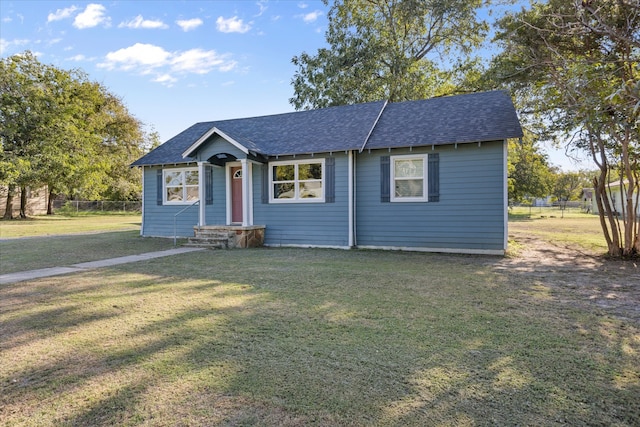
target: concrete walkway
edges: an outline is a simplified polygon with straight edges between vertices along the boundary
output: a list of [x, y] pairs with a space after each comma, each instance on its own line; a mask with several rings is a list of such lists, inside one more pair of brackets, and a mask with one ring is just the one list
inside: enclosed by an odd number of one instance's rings
[[80, 263], [62, 267], [55, 267], [5, 274], [0, 276], [0, 285], [7, 284], [53, 276], [80, 272], [92, 269], [112, 266], [174, 255], [203, 250], [202, 248], [191, 248], [185, 247], [166, 250], [108, 259]]

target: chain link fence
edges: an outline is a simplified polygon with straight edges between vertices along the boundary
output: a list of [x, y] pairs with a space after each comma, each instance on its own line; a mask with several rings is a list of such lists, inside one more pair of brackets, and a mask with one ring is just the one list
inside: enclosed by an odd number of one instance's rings
[[66, 200], [55, 200], [53, 204], [55, 210], [63, 210], [73, 212], [122, 212], [139, 213], [142, 209], [142, 201], [92, 201]]

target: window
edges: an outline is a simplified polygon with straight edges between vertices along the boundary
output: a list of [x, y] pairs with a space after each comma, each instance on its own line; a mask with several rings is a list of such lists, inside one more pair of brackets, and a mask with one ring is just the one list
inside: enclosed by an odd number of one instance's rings
[[391, 156], [391, 202], [404, 202], [427, 201], [427, 155], [418, 155], [416, 156]]
[[278, 203], [295, 202], [325, 202], [324, 187], [324, 159], [320, 160], [305, 160], [286, 162], [275, 162], [269, 164], [270, 172], [269, 176], [270, 184], [270, 201]]
[[190, 204], [199, 200], [198, 172], [198, 168], [189, 168], [187, 169], [165, 169], [163, 172], [163, 177], [164, 197], [163, 202], [167, 204]]

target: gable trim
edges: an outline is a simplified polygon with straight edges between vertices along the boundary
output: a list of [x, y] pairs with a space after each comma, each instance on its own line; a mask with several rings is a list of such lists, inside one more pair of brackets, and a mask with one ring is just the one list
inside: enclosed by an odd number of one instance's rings
[[226, 141], [244, 153], [248, 155], [250, 151], [244, 146], [216, 127], [214, 126], [203, 135], [181, 154], [183, 158], [189, 157], [203, 144], [213, 135], [216, 134], [223, 138]]

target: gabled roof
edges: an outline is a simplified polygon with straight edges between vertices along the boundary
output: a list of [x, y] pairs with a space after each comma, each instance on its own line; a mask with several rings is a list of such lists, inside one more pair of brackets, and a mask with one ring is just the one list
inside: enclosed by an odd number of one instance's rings
[[491, 141], [524, 136], [509, 94], [503, 91], [486, 92], [436, 98], [420, 101], [411, 101], [388, 104], [364, 149], [385, 148], [401, 146], [408, 147]]
[[156, 165], [185, 163], [194, 160], [182, 155], [192, 155], [212, 136], [217, 134], [243, 150], [267, 156], [303, 154], [382, 148], [396, 148], [498, 140], [523, 136], [522, 132], [511, 98], [506, 92], [493, 91], [473, 94], [394, 103], [376, 102], [258, 117], [197, 123], [169, 140], [137, 161], [132, 166]]

